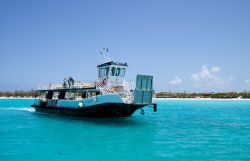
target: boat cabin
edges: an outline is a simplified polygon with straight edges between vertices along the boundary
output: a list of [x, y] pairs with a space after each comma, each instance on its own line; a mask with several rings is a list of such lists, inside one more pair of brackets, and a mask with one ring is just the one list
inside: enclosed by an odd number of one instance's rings
[[108, 62], [101, 64], [97, 66], [98, 70], [98, 78], [102, 83], [103, 85], [108, 86], [113, 88], [117, 91], [119, 91], [123, 89], [123, 87], [124, 77], [128, 66], [127, 63], [118, 63], [113, 61], [109, 61], [111, 62]]

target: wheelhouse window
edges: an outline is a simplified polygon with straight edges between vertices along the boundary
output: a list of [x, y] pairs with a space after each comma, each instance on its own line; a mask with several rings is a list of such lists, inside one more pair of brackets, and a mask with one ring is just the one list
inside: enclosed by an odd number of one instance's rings
[[108, 76], [109, 74], [109, 70], [110, 68], [109, 67], [105, 67], [105, 76]]
[[118, 67], [116, 70], [116, 76], [119, 76], [120, 74], [121, 68]]
[[109, 74], [109, 69], [111, 68], [108, 67], [104, 67], [106, 68], [99, 68], [99, 77], [108, 76]]
[[103, 76], [102, 75], [102, 68], [99, 68], [99, 77]]
[[108, 67], [100, 68], [99, 71], [99, 77], [107, 76], [111, 75], [109, 76], [117, 76], [124, 77], [126, 72], [126, 68], [116, 67], [112, 66], [114, 67]]
[[126, 76], [125, 75], [126, 68], [125, 70], [125, 68], [121, 68], [120, 75], [122, 77]]
[[111, 70], [111, 76], [115, 76], [115, 72], [116, 68], [114, 67], [112, 67]]

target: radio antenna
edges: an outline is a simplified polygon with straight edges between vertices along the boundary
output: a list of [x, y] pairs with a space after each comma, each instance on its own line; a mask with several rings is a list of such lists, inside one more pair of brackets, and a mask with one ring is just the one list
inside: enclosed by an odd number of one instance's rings
[[109, 49], [107, 48], [102, 48], [100, 51], [100, 52], [103, 62], [100, 63], [106, 63], [110, 61], [111, 60], [108, 56]]

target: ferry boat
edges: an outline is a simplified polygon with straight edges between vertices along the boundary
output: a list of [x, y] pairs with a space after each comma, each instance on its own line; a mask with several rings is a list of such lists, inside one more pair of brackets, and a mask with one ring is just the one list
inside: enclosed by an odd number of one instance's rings
[[153, 88], [153, 76], [139, 74], [134, 78], [125, 78], [125, 74], [128, 67], [128, 63], [122, 63], [113, 61], [106, 56], [107, 53], [102, 52], [103, 57], [102, 61], [97, 65], [98, 73], [98, 79], [92, 82], [76, 81], [71, 77], [65, 78], [63, 83], [46, 85], [41, 87], [37, 90], [37, 97], [31, 106], [35, 108], [36, 111], [71, 115], [89, 117], [130, 117], [136, 110], [140, 110], [143, 115], [144, 113], [143, 107], [152, 107], [156, 113], [157, 109], [157, 104], [153, 102], [154, 91]]

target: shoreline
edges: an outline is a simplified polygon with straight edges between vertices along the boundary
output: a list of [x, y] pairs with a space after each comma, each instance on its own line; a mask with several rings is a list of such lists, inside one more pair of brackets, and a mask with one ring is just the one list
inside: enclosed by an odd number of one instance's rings
[[[231, 99], [225, 98], [153, 98], [153, 100], [208, 100], [206, 101], [213, 100], [225, 100], [223, 101], [228, 100], [245, 101], [243, 100], [247, 101], [250, 101], [250, 99], [234, 98], [229, 98]], [[26, 99], [36, 99], [33, 97], [0, 97], [0, 101], [2, 99], [17, 99], [15, 100], [21, 99], [19, 100]]]
[[239, 101], [250, 101], [250, 99], [235, 98], [154, 98], [154, 100], [201, 100], [202, 102], [202, 100], [206, 101], [213, 100], [225, 100], [223, 101], [228, 100], [232, 101], [230, 100]]
[[21, 99], [19, 100], [24, 99], [36, 99], [33, 97], [0, 97], [0, 101], [2, 99]]

